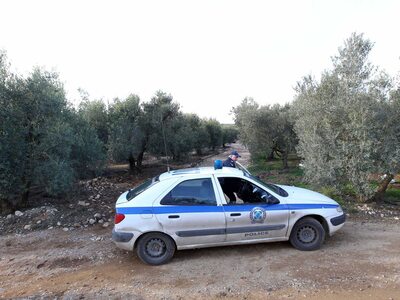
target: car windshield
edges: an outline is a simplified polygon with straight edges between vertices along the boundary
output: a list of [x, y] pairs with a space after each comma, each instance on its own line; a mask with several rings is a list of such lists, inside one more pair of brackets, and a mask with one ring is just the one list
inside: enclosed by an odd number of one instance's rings
[[126, 197], [127, 200], [129, 201], [133, 199], [138, 195], [147, 189], [152, 186], [156, 183], [159, 182], [159, 176], [158, 176], [151, 179], [148, 179], [138, 186], [130, 190], [129, 191]]
[[286, 197], [288, 196], [288, 193], [282, 188], [274, 184], [264, 182], [259, 178], [255, 176], [248, 174], [245, 173], [245, 177], [246, 176], [252, 179], [261, 185], [272, 191], [277, 194], [281, 196]]

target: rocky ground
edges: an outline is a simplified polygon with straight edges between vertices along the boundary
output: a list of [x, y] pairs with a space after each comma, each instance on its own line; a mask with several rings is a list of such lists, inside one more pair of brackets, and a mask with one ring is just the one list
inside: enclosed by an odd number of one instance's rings
[[[144, 179], [116, 172], [107, 176], [82, 182], [68, 199], [41, 199], [40, 206], [0, 217], [0, 298], [43, 299], [109, 299], [194, 299], [198, 298], [271, 299], [400, 299], [400, 213], [397, 207], [378, 208], [370, 205], [362, 205], [350, 213], [349, 220], [340, 232], [327, 240], [320, 251], [303, 252], [293, 249], [289, 243], [277, 243], [178, 251], [171, 263], [157, 267], [145, 265], [133, 254], [116, 248], [111, 240], [115, 199], [119, 194]], [[240, 161], [246, 166], [249, 158], [248, 153], [239, 145], [233, 145], [243, 156]], [[217, 158], [226, 158], [227, 152], [203, 159], [202, 164], [209, 165]], [[146, 175], [153, 176], [160, 168], [148, 168]]]

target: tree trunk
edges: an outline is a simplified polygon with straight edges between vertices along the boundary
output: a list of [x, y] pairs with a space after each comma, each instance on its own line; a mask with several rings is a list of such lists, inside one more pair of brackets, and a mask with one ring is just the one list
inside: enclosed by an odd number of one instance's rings
[[139, 172], [140, 172], [142, 168], [142, 164], [144, 155], [144, 151], [143, 151], [138, 155], [137, 162], [137, 168]]
[[273, 147], [270, 153], [267, 158], [268, 161], [270, 161], [274, 160], [275, 156], [274, 157], [275, 150]]
[[289, 168], [288, 165], [288, 152], [284, 151], [282, 153], [282, 157], [283, 169], [287, 169]]
[[384, 200], [384, 196], [388, 186], [390, 182], [394, 177], [394, 175], [390, 174], [386, 174], [386, 176], [380, 184], [374, 196], [374, 200], [377, 202], [381, 202]]
[[130, 154], [128, 159], [129, 163], [129, 170], [131, 174], [135, 174], [136, 172], [136, 163], [135, 159], [132, 154]]

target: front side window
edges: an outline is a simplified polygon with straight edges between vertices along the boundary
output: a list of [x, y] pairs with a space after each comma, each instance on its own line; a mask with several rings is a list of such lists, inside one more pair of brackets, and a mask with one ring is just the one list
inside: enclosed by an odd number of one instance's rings
[[180, 183], [176, 186], [162, 199], [160, 204], [165, 205], [216, 205], [216, 200], [212, 182], [210, 178], [205, 178], [201, 179], [196, 179], [184, 181]]
[[230, 177], [220, 177], [218, 179], [225, 196], [225, 198], [230, 205], [235, 204], [253, 204], [257, 203], [264, 204], [269, 203], [273, 197], [272, 195], [263, 189], [252, 183], [246, 180], [240, 178]]

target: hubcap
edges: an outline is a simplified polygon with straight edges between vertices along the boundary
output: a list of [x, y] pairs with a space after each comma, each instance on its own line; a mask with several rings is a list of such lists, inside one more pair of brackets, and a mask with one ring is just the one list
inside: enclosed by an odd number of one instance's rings
[[298, 240], [303, 243], [307, 244], [312, 242], [316, 239], [317, 235], [317, 234], [314, 228], [309, 226], [304, 226], [299, 229], [297, 233]]
[[146, 250], [147, 254], [153, 257], [158, 257], [164, 254], [166, 250], [166, 246], [164, 242], [160, 239], [152, 239], [148, 241], [146, 245]]

